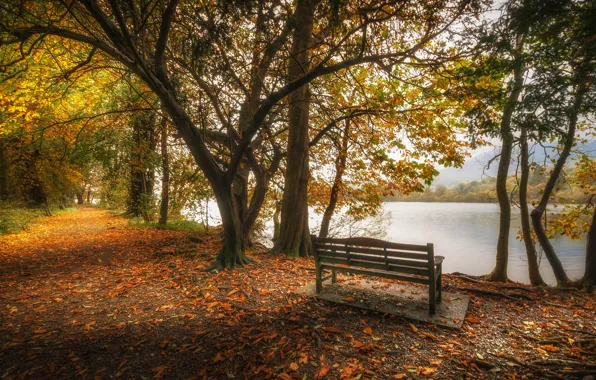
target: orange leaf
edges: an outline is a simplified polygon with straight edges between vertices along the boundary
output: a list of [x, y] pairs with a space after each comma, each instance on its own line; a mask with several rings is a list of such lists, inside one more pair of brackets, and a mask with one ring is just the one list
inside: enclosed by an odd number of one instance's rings
[[368, 335], [372, 335], [372, 329], [370, 327], [366, 327], [363, 331], [364, 333]]
[[465, 322], [466, 321], [469, 323], [475, 324], [480, 323], [480, 320], [477, 318], [470, 316], [466, 316], [465, 318]]
[[343, 301], [348, 302], [353, 302], [355, 300], [354, 297], [350, 296], [345, 298], [344, 297]]
[[329, 367], [324, 365], [319, 370], [315, 375], [315, 378], [321, 378], [325, 376], [326, 376], [330, 369]]
[[558, 352], [561, 350], [558, 348], [551, 344], [552, 345], [544, 345], [540, 346], [540, 348], [548, 352], [552, 352], [553, 353]]
[[296, 362], [292, 362], [289, 366], [289, 368], [293, 371], [298, 371], [299, 367], [299, 366]]
[[334, 333], [341, 333], [342, 331], [336, 328], [332, 327], [324, 327], [322, 328], [325, 332]]
[[420, 373], [424, 375], [431, 375], [435, 373], [437, 369], [436, 368], [428, 367], [423, 367], [420, 369]]
[[223, 361], [224, 360], [220, 353], [218, 352], [214, 358], [213, 361], [213, 363], [218, 363]]
[[162, 366], [160, 366], [152, 368], [153, 373], [154, 371], [154, 375], [153, 379], [156, 380], [160, 380], [164, 378], [165, 372], [168, 367], [169, 366], [164, 365]]
[[425, 332], [421, 332], [420, 335], [422, 338], [426, 338], [437, 341], [439, 340], [436, 336], [430, 333]]
[[92, 321], [86, 324], [85, 325], [84, 329], [86, 330], [90, 330], [92, 328], [90, 327], [96, 324], [96, 321]]
[[418, 330], [418, 328], [411, 323], [409, 323], [409, 325], [410, 329], [414, 332], [417, 332]]

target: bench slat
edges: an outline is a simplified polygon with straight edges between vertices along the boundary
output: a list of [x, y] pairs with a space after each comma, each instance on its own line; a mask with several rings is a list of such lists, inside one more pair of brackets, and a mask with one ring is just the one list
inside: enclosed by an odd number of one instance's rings
[[[365, 254], [355, 253], [350, 250], [349, 256], [354, 259], [384, 263], [387, 262], [391, 264], [421, 268], [427, 268], [427, 260], [423, 261], [406, 260], [398, 259], [392, 257], [388, 255], [386, 260], [384, 256], [376, 255]], [[347, 258], [348, 254], [345, 252], [322, 250], [318, 249], [316, 254], [321, 255], [335, 257]]]
[[325, 256], [320, 256], [321, 262], [322, 264], [329, 263], [338, 264], [342, 264], [354, 267], [368, 268], [382, 270], [382, 271], [391, 272], [404, 273], [423, 276], [428, 278], [430, 277], [428, 269], [424, 268], [418, 268], [406, 266], [390, 265], [358, 259], [353, 259], [349, 260], [346, 258], [331, 257]]
[[409, 282], [414, 282], [426, 285], [430, 284], [429, 278], [420, 278], [404, 275], [397, 274], [389, 272], [379, 272], [371, 270], [360, 269], [351, 267], [344, 267], [335, 265], [325, 264], [321, 263], [321, 269], [330, 269], [342, 272], [346, 272], [358, 274], [362, 274], [374, 276], [401, 280]]
[[[317, 242], [315, 245], [315, 250], [321, 250], [346, 252], [347, 249], [351, 253], [361, 253], [381, 256], [384, 257], [385, 253], [385, 249], [379, 249], [362, 247], [358, 247], [341, 245], [337, 245], [321, 244]], [[428, 253], [420, 253], [408, 252], [392, 250], [386, 249], [387, 256], [392, 257], [404, 258], [423, 261], [425, 263], [424, 267], [428, 261]]]
[[428, 250], [427, 245], [421, 245], [407, 244], [388, 242], [381, 240], [377, 239], [360, 237], [348, 238], [323, 238], [317, 237], [316, 240], [319, 243], [327, 243], [343, 245], [347, 244], [354, 246], [360, 246], [378, 248], [385, 248], [390, 249], [414, 251], [421, 252], [427, 252]]

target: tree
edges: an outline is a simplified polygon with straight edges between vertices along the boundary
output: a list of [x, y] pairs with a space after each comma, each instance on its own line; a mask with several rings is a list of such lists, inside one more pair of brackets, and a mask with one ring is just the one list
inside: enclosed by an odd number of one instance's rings
[[168, 123], [166, 118], [162, 116], [162, 120], [160, 134], [161, 159], [162, 165], [161, 194], [160, 210], [159, 225], [166, 225], [168, 220], [169, 197], [170, 179], [170, 172], [168, 148], [168, 128], [167, 130]]
[[338, 201], [339, 194], [344, 172], [346, 168], [350, 128], [350, 120], [348, 119], [344, 121], [344, 128], [341, 135], [341, 142], [339, 142], [337, 147], [338, 153], [335, 162], [335, 175], [329, 197], [329, 202], [324, 212], [319, 233], [319, 237], [327, 237], [329, 230], [329, 226]]
[[[51, 37], [75, 40], [101, 52], [139, 77], [159, 99], [213, 190], [223, 222], [224, 244], [213, 268], [228, 268], [248, 262], [245, 252], [247, 233], [259, 210], [267, 188], [267, 169], [260, 166], [270, 161], [263, 156], [261, 143], [268, 143], [267, 126], [273, 122], [281, 101], [316, 79], [359, 64], [373, 63], [387, 69], [408, 59], [417, 59], [416, 55], [427, 43], [448, 30], [465, 12], [474, 11], [475, 3], [467, 1], [448, 3], [443, 1], [419, 2], [390, 1], [382, 6], [360, 2], [348, 3], [335, 14], [323, 5], [319, 20], [322, 27], [317, 61], [311, 65], [311, 69], [292, 81], [280, 84], [278, 70], [274, 66], [287, 59], [283, 50], [296, 24], [296, 17], [293, 9], [277, 2], [269, 3], [264, 1], [228, 3], [169, 1], [165, 7], [114, 2], [108, 4], [85, 0], [66, 6], [60, 1], [41, 2], [9, 0], [2, 5], [2, 45], [21, 44], [35, 49], [37, 39]], [[183, 103], [184, 95], [195, 95], [197, 87], [208, 101], [211, 113], [219, 122], [215, 129], [201, 131], [196, 125], [193, 109]], [[247, 162], [255, 175], [256, 186], [248, 208], [234, 194], [234, 184], [241, 169]], [[368, 32], [378, 28], [395, 29], [384, 38]], [[224, 156], [220, 154], [222, 146], [220, 136], [228, 142]], [[231, 106], [238, 98], [243, 99], [241, 109]], [[251, 57], [250, 72], [246, 71], [246, 53]], [[226, 87], [224, 94], [217, 90]]]
[[507, 189], [507, 181], [513, 146], [513, 135], [511, 126], [513, 114], [523, 88], [523, 78], [525, 70], [522, 57], [524, 40], [524, 35], [517, 35], [515, 41], [515, 45], [511, 52], [513, 56], [513, 76], [510, 93], [503, 111], [500, 128], [500, 132], [502, 144], [497, 176], [496, 188], [500, 211], [499, 226], [499, 233], [497, 243], [497, 248], [496, 265], [488, 278], [494, 281], [507, 281], [507, 268], [509, 252], [508, 247], [508, 243], [510, 230], [511, 212], [511, 206]]
[[130, 180], [127, 210], [126, 214], [136, 217], [142, 217], [146, 221], [152, 220], [153, 196], [153, 192], [155, 172], [155, 167], [154, 158], [156, 143], [156, 114], [153, 110], [146, 112], [140, 112], [131, 116], [131, 127], [132, 139], [130, 147], [131, 151], [130, 164]]
[[529, 275], [530, 283], [534, 286], [542, 286], [545, 284], [540, 274], [538, 262], [538, 256], [535, 247], [535, 243], [532, 234], [527, 192], [530, 168], [529, 159], [529, 152], [528, 145], [527, 130], [523, 125], [519, 127], [521, 128], [520, 140], [520, 161], [521, 173], [519, 187], [519, 203], [521, 219], [522, 235], [527, 254]]
[[[532, 223], [538, 240], [555, 274], [558, 284], [565, 285], [571, 283], [549, 239], [543, 224], [543, 219], [548, 204], [576, 140], [578, 122], [583, 115], [594, 110], [594, 92], [592, 84], [595, 66], [596, 39], [594, 33], [592, 19], [596, 12], [595, 4], [569, 1], [557, 4], [559, 13], [566, 17], [557, 17], [556, 22], [549, 18], [540, 24], [539, 35], [545, 43], [540, 50], [535, 51], [535, 60], [541, 63], [534, 65], [533, 80], [534, 84], [528, 91], [528, 109], [543, 111], [530, 113], [543, 129], [559, 137], [560, 153], [551, 171], [539, 202], [531, 213]], [[566, 131], [558, 129], [559, 125], [567, 125]]]
[[[281, 209], [281, 217], [279, 233], [273, 250], [286, 253], [287, 255], [308, 257], [312, 255], [312, 246], [308, 221], [308, 187], [310, 175], [309, 160], [309, 126], [310, 96], [308, 83], [289, 95], [287, 161]], [[311, 0], [298, 0], [294, 15], [296, 24], [294, 29], [291, 52], [288, 64], [288, 79], [290, 83], [298, 79], [309, 70], [309, 50], [312, 44], [312, 37], [315, 2]]]

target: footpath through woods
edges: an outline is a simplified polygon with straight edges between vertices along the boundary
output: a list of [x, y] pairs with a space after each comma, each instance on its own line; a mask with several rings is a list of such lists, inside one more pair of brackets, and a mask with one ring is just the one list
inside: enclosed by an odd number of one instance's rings
[[18, 234], [0, 236], [0, 378], [90, 378], [192, 378], [201, 379], [254, 378], [301, 379], [326, 378], [369, 379], [493, 377], [530, 375], [537, 377], [581, 378], [596, 373], [596, 297], [573, 290], [535, 290], [519, 285], [507, 289], [472, 278], [445, 277], [446, 289], [470, 289], [472, 300], [463, 328], [458, 331], [411, 323], [398, 318], [362, 311], [293, 294], [294, 290], [314, 280], [313, 264], [305, 259], [290, 259], [252, 252], [258, 263], [241, 269], [214, 274], [202, 271], [214, 260], [221, 240], [217, 234], [196, 238], [190, 232], [131, 227], [126, 219], [96, 208], [82, 208], [77, 211], [39, 219], [36, 224]]

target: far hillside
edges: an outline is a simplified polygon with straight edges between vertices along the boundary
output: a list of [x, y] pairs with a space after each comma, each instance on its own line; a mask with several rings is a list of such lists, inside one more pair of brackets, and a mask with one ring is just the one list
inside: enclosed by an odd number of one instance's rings
[[[485, 177], [483, 180], [462, 182], [452, 186], [439, 185], [426, 188], [425, 192], [415, 192], [408, 195], [397, 194], [393, 196], [386, 197], [384, 201], [393, 202], [456, 202], [479, 203], [489, 203], [497, 201], [496, 190], [496, 177]], [[586, 203], [589, 197], [582, 189], [570, 184], [563, 179], [559, 179], [558, 190], [552, 200], [553, 203]], [[547, 172], [543, 170], [539, 169], [531, 172], [528, 188], [528, 200], [531, 202], [538, 201], [541, 195], [541, 192], [548, 178]], [[518, 195], [518, 181], [514, 176], [508, 179], [507, 183], [512, 202], [517, 203]]]

